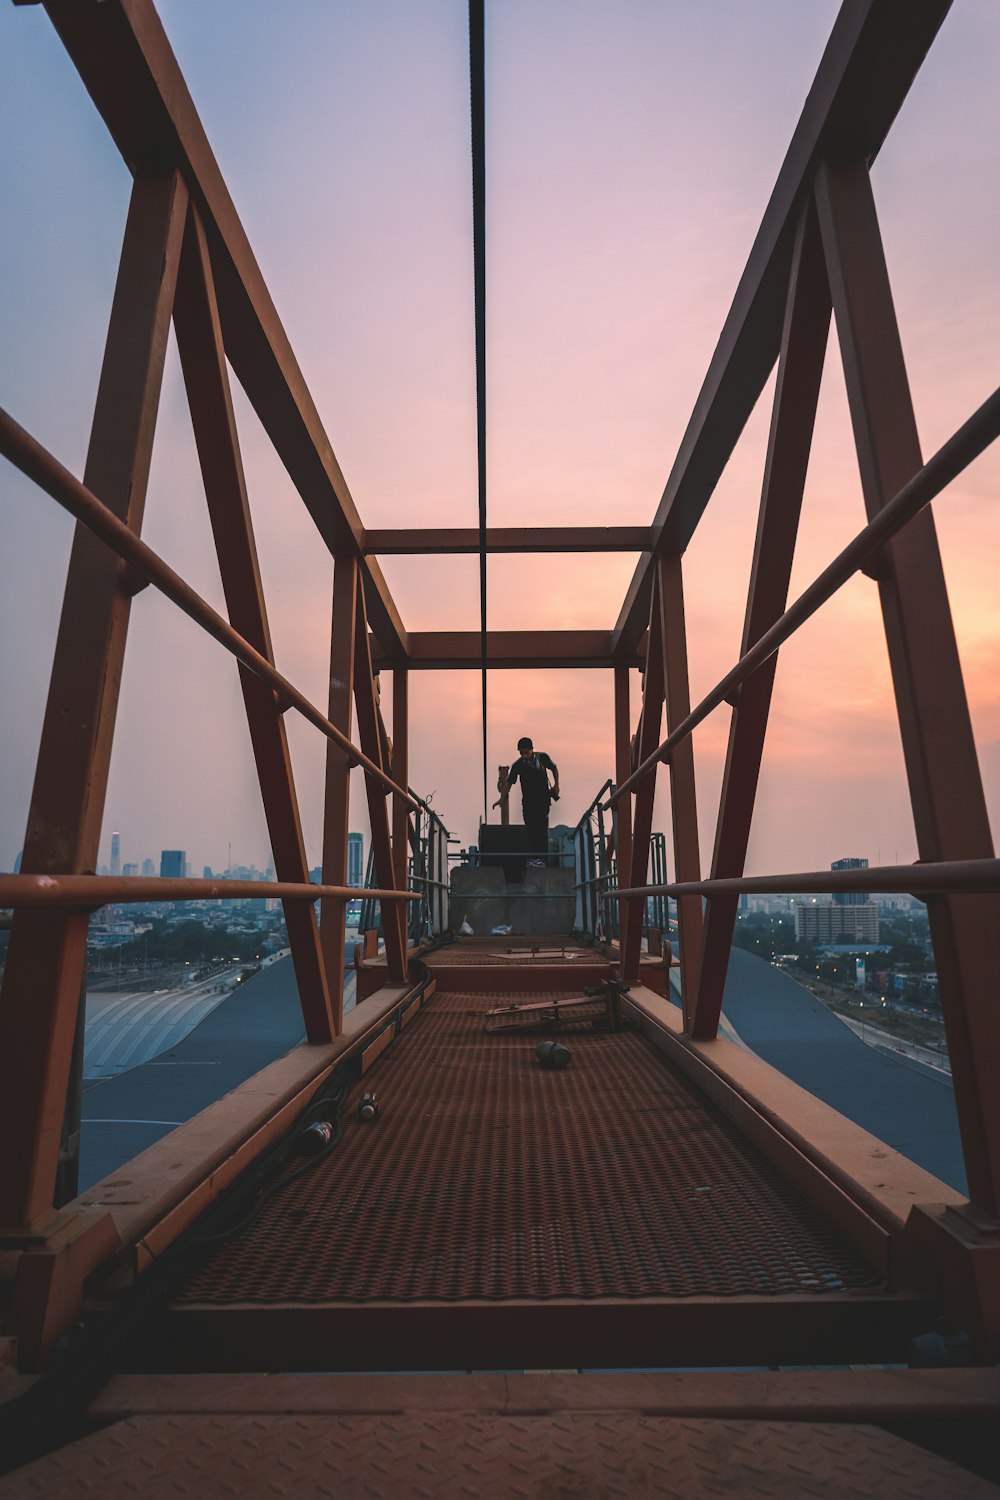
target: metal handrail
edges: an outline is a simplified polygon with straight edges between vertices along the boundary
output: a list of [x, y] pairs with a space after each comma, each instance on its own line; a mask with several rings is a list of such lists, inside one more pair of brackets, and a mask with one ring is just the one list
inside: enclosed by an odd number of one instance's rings
[[573, 831], [575, 832], [581, 829], [585, 821], [598, 809], [605, 791], [615, 788], [613, 778], [608, 778], [583, 813]]
[[0, 452], [134, 569], [142, 581], [151, 583], [253, 673], [268, 682], [286, 705], [294, 707], [329, 739], [336, 743], [353, 762], [414, 809], [417, 801], [358, 748], [217, 611], [34, 438], [4, 410], [0, 408]]
[[79, 874], [55, 875], [18, 874], [0, 876], [0, 908], [55, 906], [95, 908], [111, 904], [133, 904], [197, 900], [270, 899], [313, 901], [322, 898], [349, 900], [368, 897], [386, 901], [412, 901], [420, 898], [417, 893], [301, 882], [222, 880], [170, 877], [109, 877]]
[[721, 704], [858, 571], [1000, 435], [1000, 391], [999, 387], [869, 522], [686, 717], [609, 798], [605, 806], [611, 808], [644, 779]]
[[1000, 858], [979, 858], [959, 861], [918, 862], [911, 865], [878, 866], [850, 872], [828, 870], [766, 876], [729, 877], [626, 888], [610, 893], [606, 899], [614, 899], [662, 895], [736, 895], [744, 893], [776, 894], [825, 894], [837, 891], [858, 892], [947, 894], [952, 893], [983, 893], [1000, 891]]

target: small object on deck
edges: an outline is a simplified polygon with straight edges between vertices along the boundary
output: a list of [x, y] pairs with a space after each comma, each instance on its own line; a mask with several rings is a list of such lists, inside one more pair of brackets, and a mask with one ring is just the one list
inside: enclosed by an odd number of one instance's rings
[[467, 918], [463, 918], [459, 931], [460, 935], [468, 936], [473, 935], [473, 928], [469, 923]]
[[562, 1070], [569, 1066], [572, 1055], [569, 1048], [560, 1042], [548, 1040], [538, 1043], [534, 1052], [542, 1068], [550, 1070]]
[[491, 935], [510, 935], [512, 931], [512, 925], [508, 923], [506, 924], [498, 924], [491, 929]]
[[301, 1131], [295, 1142], [296, 1154], [304, 1156], [314, 1156], [325, 1150], [332, 1142], [334, 1133], [332, 1124], [325, 1120], [317, 1120]]
[[377, 1118], [379, 1111], [379, 1105], [375, 1092], [367, 1092], [362, 1095], [357, 1107], [358, 1118], [367, 1123], [373, 1123]]
[[620, 1026], [617, 1003], [617, 991], [602, 985], [597, 993], [514, 1003], [492, 1009], [484, 1014], [483, 1029], [489, 1034], [524, 1031], [549, 1031], [567, 1025], [584, 1025], [589, 1023], [595, 1030], [618, 1030]]

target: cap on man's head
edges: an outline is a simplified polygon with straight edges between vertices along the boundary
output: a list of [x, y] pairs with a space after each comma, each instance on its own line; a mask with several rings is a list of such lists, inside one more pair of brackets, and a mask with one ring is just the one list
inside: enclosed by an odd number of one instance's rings
[[520, 752], [529, 751], [533, 749], [533, 743], [531, 739], [527, 737], [522, 737], [518, 742], [517, 747]]

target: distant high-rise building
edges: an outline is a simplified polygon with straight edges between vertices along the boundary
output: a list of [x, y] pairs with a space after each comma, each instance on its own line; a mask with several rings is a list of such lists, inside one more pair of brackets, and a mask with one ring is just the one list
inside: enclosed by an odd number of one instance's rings
[[185, 875], [186, 861], [186, 852], [179, 850], [162, 850], [160, 861], [160, 878], [181, 878]]
[[363, 835], [352, 831], [348, 836], [347, 884], [354, 888], [361, 888], [363, 884], [364, 872], [363, 847]]
[[[839, 906], [851, 906], [868, 905], [871, 899], [870, 894], [852, 891], [841, 891], [833, 893], [833, 901]], [[831, 863], [831, 870], [837, 871], [846, 870], [860, 870], [869, 868], [868, 858], [849, 857]]]
[[213, 880], [215, 877], [212, 868], [207, 865], [203, 867], [203, 878], [207, 880]]
[[153, 859], [147, 858], [142, 862], [142, 868], [141, 872], [143, 877], [149, 878], [155, 876], [155, 865]]
[[17, 874], [21, 872], [21, 868], [23, 856], [23, 850], [19, 850], [18, 854], [14, 862], [13, 873]]
[[133, 878], [138, 876], [139, 872], [139, 865], [136, 863], [126, 863], [121, 870], [124, 877]]
[[845, 906], [829, 900], [795, 904], [795, 933], [797, 942], [802, 940], [833, 944], [877, 943], [879, 939], [879, 907], [873, 903]]
[[111, 836], [111, 850], [110, 873], [112, 877], [116, 877], [120, 875], [121, 871], [120, 862], [120, 832], [114, 831]]

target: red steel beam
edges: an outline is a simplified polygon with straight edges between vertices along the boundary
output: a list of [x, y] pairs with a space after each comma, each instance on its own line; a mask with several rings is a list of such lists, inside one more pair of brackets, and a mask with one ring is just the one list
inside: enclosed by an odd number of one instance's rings
[[[920, 859], [930, 862], [993, 858], [990, 825], [933, 518], [928, 508], [887, 545], [877, 579]], [[868, 171], [862, 164], [819, 171], [816, 195], [867, 513], [876, 517], [889, 499], [922, 469], [920, 448]], [[1000, 964], [1000, 902], [993, 896], [932, 900], [929, 915], [971, 1201], [988, 1213], [1000, 1210], [1000, 1031], [996, 1022], [996, 987]]]
[[[134, 580], [84, 524], [76, 526], [25, 838], [23, 872], [46, 878], [96, 867]], [[87, 914], [24, 912], [14, 918], [0, 1004], [0, 1139], [20, 1145], [0, 1153], [0, 1225], [27, 1226], [51, 1210], [75, 1030], [86, 964]], [[136, 181], [129, 211], [85, 471], [85, 486], [100, 495], [115, 524], [132, 537], [142, 524], [157, 411], [188, 198], [177, 174]]]
[[[659, 739], [664, 697], [663, 615], [660, 606], [661, 575], [659, 569], [654, 576], [640, 724], [638, 734], [638, 755], [643, 759]], [[621, 882], [634, 887], [643, 882], [648, 870], [655, 792], [656, 776], [649, 776], [637, 790], [632, 815], [632, 849], [628, 877], [622, 875]], [[638, 979], [645, 903], [634, 899], [627, 907], [625, 929], [620, 946], [621, 977], [627, 982]]]
[[910, 894], [927, 897], [953, 892], [964, 895], [1000, 891], [1000, 858], [982, 858], [870, 867], [857, 871], [828, 870], [726, 878], [708, 878], [693, 882], [671, 882], [655, 885], [642, 885], [617, 893], [623, 896], [705, 894], [824, 894], [855, 891]]
[[[189, 214], [174, 311], [177, 340], [229, 618], [235, 629], [273, 666], [273, 652], [215, 294], [204, 232], [193, 207]], [[308, 882], [308, 868], [284, 720], [271, 685], [242, 665], [238, 669], [277, 879], [294, 884]], [[311, 905], [286, 903], [284, 913], [307, 1040], [312, 1044], [328, 1043], [336, 1034], [315, 912]]]
[[[408, 743], [409, 715], [408, 672], [404, 669], [393, 669], [392, 742], [391, 768], [395, 782], [405, 787], [408, 781]], [[409, 807], [394, 794], [392, 804], [393, 885], [398, 890], [407, 890], [409, 834]], [[395, 916], [400, 926], [400, 941], [405, 954], [407, 942], [407, 910], [401, 905], [396, 912], [389, 914], [389, 921]]]
[[[579, 668], [605, 668], [617, 665], [641, 666], [643, 658], [640, 650], [627, 658], [612, 656], [610, 632], [595, 630], [520, 630], [506, 631], [490, 630], [487, 635], [487, 662], [490, 669]], [[412, 632], [408, 635], [409, 653], [406, 664], [410, 670], [464, 670], [481, 668], [481, 636], [479, 632], [438, 631]], [[372, 658], [376, 668], [394, 663], [373, 641]]]
[[47, 876], [21, 875], [0, 875], [0, 907], [77, 907], [91, 911], [108, 904], [140, 904], [160, 902], [273, 898], [301, 903], [329, 897], [339, 907], [344, 900], [365, 897], [389, 901], [418, 900], [418, 894], [400, 892], [391, 888], [356, 889], [345, 884], [275, 881], [216, 880], [162, 877], [103, 877], [82, 874]]
[[125, 525], [7, 413], [0, 408], [0, 452], [105, 543], [107, 547], [132, 566], [128, 572], [129, 586], [135, 592], [137, 578], [150, 582], [249, 669], [268, 681], [282, 701], [295, 708], [330, 739], [339, 743], [351, 759], [391, 790], [397, 790], [390, 776], [351, 743], [310, 701], [146, 544]]
[[[659, 558], [659, 593], [664, 660], [664, 687], [668, 730], [684, 720], [690, 712], [690, 699], [681, 556], [670, 554]], [[674, 864], [678, 879], [686, 881], [700, 878], [700, 860], [693, 741], [689, 736], [675, 751], [669, 763]], [[694, 1003], [703, 938], [703, 911], [700, 897], [684, 896], [677, 899], [682, 1003], [687, 1025]]]
[[[684, 552], [778, 357], [798, 210], [807, 198], [818, 163], [827, 155], [874, 160], [949, 9], [950, 0], [847, 0], [839, 13], [797, 125], [653, 521], [654, 549]], [[615, 650], [633, 652], [648, 614], [651, 580], [650, 555], [639, 561], [616, 625]]]
[[[653, 545], [653, 531], [646, 526], [590, 527], [584, 526], [558, 527], [488, 527], [485, 532], [487, 553], [499, 554], [645, 551]], [[363, 548], [365, 555], [478, 555], [480, 548], [479, 528], [398, 528], [394, 529], [365, 529]]]
[[[354, 682], [357, 605], [360, 576], [358, 558], [346, 550], [335, 556], [332, 608], [328, 719], [345, 735], [350, 735]], [[325, 773], [324, 828], [322, 873], [324, 881], [336, 885], [346, 884], [347, 876], [351, 762], [338, 744], [328, 740]], [[340, 1035], [343, 1025], [343, 980], [346, 938], [343, 908], [338, 901], [320, 903], [320, 935], [334, 1012], [336, 1033]]]
[[[783, 614], [787, 597], [829, 329], [830, 296], [814, 210], [802, 215], [793, 263], [774, 401], [741, 651], [744, 655]], [[735, 697], [718, 816], [711, 872], [713, 877], [740, 876], [744, 870], [777, 662], [775, 654], [744, 682]], [[690, 1028], [696, 1038], [716, 1036], [738, 907], [736, 896], [712, 896], [707, 905], [702, 959]]]
[[[615, 666], [614, 671], [615, 772], [616, 780], [622, 781], [630, 774], [632, 749], [631, 732], [629, 667]], [[615, 849], [619, 883], [631, 879], [632, 836], [632, 812], [630, 799], [626, 799], [617, 806], [614, 825]], [[629, 908], [624, 904], [619, 911], [619, 939], [620, 951], [624, 950]]]
[[[249, 243], [182, 74], [151, 0], [50, 0], [44, 7], [123, 157], [132, 172], [175, 166], [182, 174], [206, 228], [227, 355], [237, 377], [331, 553], [346, 546], [360, 557], [365, 533], [351, 495]], [[398, 658], [406, 656], [406, 633], [377, 563], [362, 561], [370, 623], [385, 650]]]
[[755, 673], [799, 627], [822, 607], [851, 576], [860, 571], [870, 571], [883, 547], [929, 504], [1000, 435], [1000, 389], [996, 390], [858, 534], [702, 700], [691, 713], [609, 798], [609, 806], [631, 791], [664, 760], [668, 759], [674, 748]]

